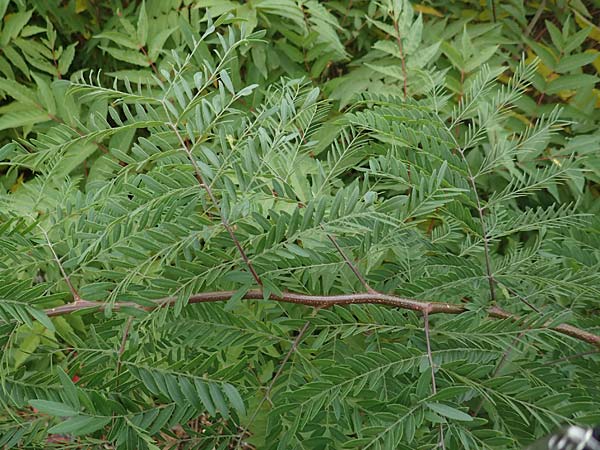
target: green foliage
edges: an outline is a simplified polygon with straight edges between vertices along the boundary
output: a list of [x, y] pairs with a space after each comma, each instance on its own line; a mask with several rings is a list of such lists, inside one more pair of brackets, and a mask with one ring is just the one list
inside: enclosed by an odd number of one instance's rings
[[[0, 448], [227, 448], [496, 449], [519, 448], [562, 423], [598, 423], [600, 357], [589, 341], [597, 339], [600, 253], [598, 207], [599, 160], [597, 27], [592, 24], [595, 11], [579, 2], [493, 2], [430, 2], [418, 5], [407, 0], [338, 2], [170, 0], [37, 2], [0, 0], [4, 18], [0, 35], [0, 140]], [[376, 304], [323, 307], [323, 297], [371, 291], [420, 302], [412, 311]], [[456, 314], [428, 314], [427, 302], [446, 303]]]

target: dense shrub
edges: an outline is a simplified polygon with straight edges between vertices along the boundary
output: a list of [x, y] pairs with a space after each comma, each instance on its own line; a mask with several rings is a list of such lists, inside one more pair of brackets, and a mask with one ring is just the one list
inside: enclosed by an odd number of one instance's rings
[[487, 2], [329, 1], [264, 0], [244, 3], [222, 0], [13, 2], [1, 1], [0, 158], [0, 401], [0, 448], [197, 449], [221, 448], [518, 449], [562, 423], [599, 423], [600, 363], [598, 183], [600, 173], [598, 5], [563, 0]]

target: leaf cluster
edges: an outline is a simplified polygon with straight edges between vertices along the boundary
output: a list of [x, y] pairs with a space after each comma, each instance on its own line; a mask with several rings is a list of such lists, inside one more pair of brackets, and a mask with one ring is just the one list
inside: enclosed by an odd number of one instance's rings
[[[596, 10], [577, 1], [495, 2], [485, 8], [475, 1], [414, 3], [407, 0], [337, 2], [172, 0], [35, 2], [3, 0], [0, 63], [0, 347], [0, 448], [206, 448], [517, 449], [564, 423], [598, 423], [599, 315], [600, 222], [597, 218], [599, 161], [597, 28], [592, 21]], [[429, 314], [431, 305], [445, 305], [451, 314]], [[360, 293], [371, 295], [371, 304], [352, 304]], [[383, 294], [403, 302], [399, 308], [380, 300]]]

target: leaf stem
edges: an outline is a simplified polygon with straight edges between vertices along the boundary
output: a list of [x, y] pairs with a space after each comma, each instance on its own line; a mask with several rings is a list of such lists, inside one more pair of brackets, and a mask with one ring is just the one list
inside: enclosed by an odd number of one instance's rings
[[50, 249], [54, 259], [72, 295], [74, 302], [76, 303], [82, 300], [78, 292], [73, 285], [68, 274], [66, 272], [57, 254], [54, 249], [53, 245], [46, 230], [39, 226], [41, 231], [44, 236], [48, 246]]
[[407, 86], [407, 73], [404, 54], [403, 45], [399, 29], [398, 21], [394, 17], [393, 23], [395, 34], [396, 41], [398, 46], [400, 55], [402, 72], [403, 76], [403, 88], [404, 100], [407, 100], [408, 95]]
[[[437, 392], [436, 380], [435, 375], [435, 368], [433, 360], [430, 337], [429, 309], [425, 308], [423, 311], [425, 337], [426, 339], [427, 354], [431, 370], [432, 384], [432, 393], [434, 396]], [[443, 424], [440, 422], [439, 429], [439, 441], [437, 447], [440, 447], [444, 450], [446, 449], [445, 445]]]
[[[358, 279], [367, 292], [372, 294], [376, 294], [377, 292], [369, 286], [366, 280], [357, 267], [349, 258], [341, 247], [337, 242], [333, 235], [325, 232], [327, 236], [344, 260], [347, 265]], [[321, 227], [324, 231], [324, 228], [321, 224]]]
[[[206, 191], [215, 208], [219, 209], [219, 204], [209, 184], [205, 182], [203, 175], [190, 149], [181, 135], [175, 124], [171, 123], [170, 125], [187, 155], [189, 160], [193, 167], [197, 181]], [[257, 284], [262, 287], [262, 282], [252, 263], [245, 252], [225, 215], [221, 213], [220, 216], [222, 224], [230, 236], [240, 255]]]
[[310, 325], [310, 321], [307, 321], [298, 333], [291, 346], [280, 365], [276, 373], [267, 387], [265, 393], [248, 422], [240, 433], [237, 448], [240, 448], [244, 436], [256, 418], [263, 404], [268, 399], [276, 381], [281, 375], [285, 366], [293, 353], [296, 351], [300, 342]]
[[125, 350], [126, 345], [128, 336], [130, 331], [133, 320], [133, 316], [130, 316], [128, 319], [124, 328], [123, 334], [117, 356], [116, 374], [118, 378], [120, 372], [121, 362], [122, 356]]

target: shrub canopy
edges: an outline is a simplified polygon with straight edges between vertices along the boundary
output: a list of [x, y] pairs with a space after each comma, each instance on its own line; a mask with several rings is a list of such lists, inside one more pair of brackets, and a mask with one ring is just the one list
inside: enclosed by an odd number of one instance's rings
[[187, 0], [33, 2], [0, 0], [2, 14], [0, 69], [0, 312], [0, 448], [258, 449], [516, 449], [566, 423], [600, 423], [599, 235], [600, 113], [597, 7], [565, 1], [457, 2], [266, 0], [250, 2]]

